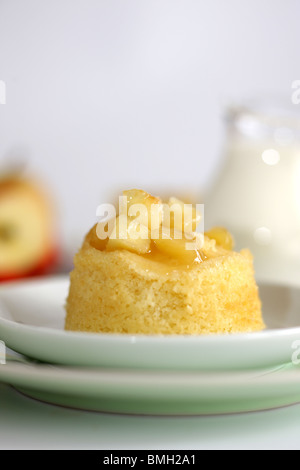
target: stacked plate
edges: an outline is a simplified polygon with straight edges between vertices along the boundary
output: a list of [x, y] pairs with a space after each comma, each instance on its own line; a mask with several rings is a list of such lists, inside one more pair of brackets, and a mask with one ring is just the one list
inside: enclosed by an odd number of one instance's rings
[[194, 336], [142, 336], [64, 332], [64, 305], [68, 290], [68, 279], [63, 277], [3, 284], [0, 289], [0, 339], [16, 353], [6, 353], [6, 364], [0, 364], [0, 382], [8, 383], [27, 395], [46, 402], [83, 409], [124, 413], [155, 414], [207, 414], [237, 412], [266, 409], [300, 402], [300, 374], [297, 365], [300, 360], [300, 288], [296, 286], [260, 285], [260, 293], [263, 304], [264, 319], [268, 327], [264, 332], [233, 335]]

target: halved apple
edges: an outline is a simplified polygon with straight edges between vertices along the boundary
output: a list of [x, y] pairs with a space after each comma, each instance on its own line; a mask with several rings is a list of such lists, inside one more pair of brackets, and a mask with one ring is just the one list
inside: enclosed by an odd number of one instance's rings
[[36, 184], [30, 181], [26, 181], [18, 177], [13, 177], [0, 180], [0, 280], [11, 279], [41, 272], [54, 263], [57, 253], [57, 245], [54, 230], [55, 225], [53, 209], [49, 203], [48, 198]]

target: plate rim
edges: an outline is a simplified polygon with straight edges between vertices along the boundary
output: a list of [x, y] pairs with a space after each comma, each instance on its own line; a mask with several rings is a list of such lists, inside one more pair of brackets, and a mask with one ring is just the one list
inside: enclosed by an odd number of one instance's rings
[[[107, 341], [128, 344], [143, 342], [174, 343], [180, 341], [185, 342], [187, 341], [195, 343], [202, 342], [200, 343], [224, 342], [237, 343], [255, 341], [264, 341], [278, 337], [299, 335], [300, 339], [300, 326], [274, 329], [265, 329], [261, 331], [241, 333], [230, 333], [224, 334], [220, 333], [191, 335], [171, 335], [158, 334], [154, 335], [122, 333], [101, 333], [89, 332], [69, 331], [61, 329], [25, 324], [3, 317], [1, 313], [1, 298], [0, 300], [0, 326], [3, 325], [13, 329], [17, 329], [21, 331], [29, 331], [34, 334], [41, 333], [54, 336], [67, 336], [76, 340], [87, 338], [92, 341]], [[68, 283], [70, 276], [63, 274], [58, 275], [41, 278], [30, 278], [23, 280], [18, 280], [3, 282], [0, 286], [0, 294], [7, 289], [21, 287], [28, 285], [53, 283], [55, 282]], [[300, 289], [300, 283], [294, 282], [289, 283], [271, 282], [262, 281], [258, 285], [268, 286], [294, 288]]]

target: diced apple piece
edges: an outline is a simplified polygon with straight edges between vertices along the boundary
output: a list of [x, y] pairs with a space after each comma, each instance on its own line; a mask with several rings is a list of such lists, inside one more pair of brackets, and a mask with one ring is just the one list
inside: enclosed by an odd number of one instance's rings
[[122, 217], [117, 217], [115, 226], [111, 234], [107, 243], [106, 248], [109, 251], [120, 250], [124, 249], [139, 254], [144, 254], [150, 252], [150, 239], [148, 229], [144, 226], [135, 221], [128, 221], [128, 228], [126, 225], [126, 220]]
[[215, 240], [217, 244], [218, 245], [227, 250], [232, 250], [234, 245], [233, 237], [232, 236], [228, 230], [222, 227], [215, 227], [213, 228], [207, 232], [205, 232], [205, 235], [209, 238]]
[[182, 201], [174, 197], [171, 197], [168, 202], [168, 204], [163, 205], [163, 225], [169, 225], [170, 223], [170, 228], [184, 232], [191, 232], [195, 231], [201, 219], [201, 215], [192, 204], [186, 204]]
[[138, 222], [146, 226], [151, 230], [154, 229], [158, 229], [161, 224], [162, 220], [162, 203], [160, 199], [151, 195], [144, 191], [136, 189], [131, 189], [123, 192], [123, 196], [127, 197], [127, 213], [128, 217], [132, 220], [137, 218]]
[[166, 238], [168, 234], [167, 230], [163, 227], [153, 240], [154, 243], [157, 249], [164, 254], [172, 258], [178, 259], [180, 261], [188, 265], [194, 263], [195, 259], [199, 259], [199, 252], [195, 249], [191, 250], [187, 249], [187, 243], [190, 243], [194, 240], [188, 240], [182, 237], [182, 232], [174, 231], [175, 238]]
[[129, 190], [123, 191], [123, 195], [127, 197], [129, 206], [133, 204], [144, 203], [148, 205], [161, 203], [161, 202], [160, 198], [153, 196], [146, 192], [142, 190], [136, 189], [133, 189]]
[[150, 240], [134, 239], [125, 239], [127, 240], [119, 239], [109, 239], [106, 248], [108, 251], [123, 250], [121, 249], [126, 250], [139, 254], [139, 255], [144, 254], [150, 252]]

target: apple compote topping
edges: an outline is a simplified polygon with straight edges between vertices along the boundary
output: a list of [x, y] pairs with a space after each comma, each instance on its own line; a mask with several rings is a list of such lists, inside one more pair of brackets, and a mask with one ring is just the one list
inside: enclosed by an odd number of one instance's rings
[[118, 216], [105, 222], [98, 224], [96, 231], [98, 236], [91, 239], [92, 246], [103, 251], [127, 250], [154, 261], [175, 265], [182, 265], [189, 267], [196, 263], [200, 263], [209, 258], [219, 256], [228, 250], [232, 249], [232, 237], [225, 228], [215, 228], [204, 234], [195, 231], [201, 219], [201, 215], [195, 206], [183, 202], [173, 197], [169, 199], [168, 203], [163, 203], [160, 198], [155, 197], [141, 190], [133, 189], [124, 192], [120, 200]]

